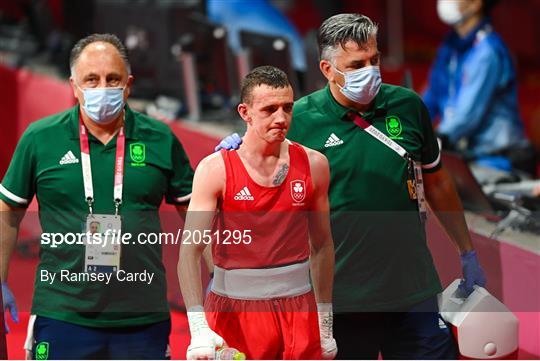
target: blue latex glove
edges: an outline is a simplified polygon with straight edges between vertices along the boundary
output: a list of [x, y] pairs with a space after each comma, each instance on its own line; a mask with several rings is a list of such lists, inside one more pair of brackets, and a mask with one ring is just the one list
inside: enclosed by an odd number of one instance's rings
[[9, 310], [12, 319], [15, 323], [19, 323], [18, 312], [14, 295], [5, 282], [2, 282], [1, 286], [3, 303], [4, 316], [5, 326], [6, 333], [9, 333], [9, 328], [7, 323], [6, 310]]
[[462, 270], [463, 274], [463, 278], [460, 283], [458, 287], [458, 292], [460, 297], [465, 298], [469, 296], [474, 290], [474, 285], [484, 287], [486, 283], [486, 278], [484, 272], [479, 263], [477, 257], [475, 250], [466, 252], [461, 255]]
[[221, 142], [215, 147], [215, 151], [218, 151], [222, 149], [229, 150], [235, 150], [239, 148], [240, 144], [242, 144], [242, 138], [236, 133], [234, 133], [230, 135], [221, 140]]

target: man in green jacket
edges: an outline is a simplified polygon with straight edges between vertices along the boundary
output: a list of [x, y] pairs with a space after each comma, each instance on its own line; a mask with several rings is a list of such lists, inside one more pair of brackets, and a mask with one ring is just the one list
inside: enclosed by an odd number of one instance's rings
[[[33, 304], [33, 356], [37, 359], [162, 359], [167, 357], [170, 320], [166, 291], [165, 271], [161, 259], [161, 244], [148, 244], [142, 235], [161, 232], [158, 210], [163, 198], [182, 209], [190, 198], [193, 172], [183, 148], [168, 126], [130, 109], [126, 104], [133, 81], [125, 47], [116, 36], [109, 34], [94, 34], [78, 41], [71, 53], [71, 83], [78, 105], [61, 113], [39, 120], [31, 124], [20, 139], [6, 174], [0, 185], [0, 208], [2, 217], [0, 245], [2, 290], [8, 289], [8, 263], [15, 245], [20, 221], [33, 196], [37, 197], [42, 230], [40, 260], [36, 274]], [[92, 242], [107, 233], [119, 232], [133, 236], [125, 243]]]

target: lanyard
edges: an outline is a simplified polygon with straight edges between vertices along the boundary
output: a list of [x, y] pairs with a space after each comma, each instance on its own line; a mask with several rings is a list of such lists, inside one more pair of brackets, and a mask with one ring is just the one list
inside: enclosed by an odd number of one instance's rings
[[349, 117], [355, 124], [363, 129], [372, 136], [393, 150], [397, 153], [403, 158], [408, 160], [410, 157], [405, 149], [395, 142], [389, 138], [383, 133], [365, 120], [355, 113], [350, 112], [348, 115]]
[[[419, 210], [421, 220], [425, 221], [427, 214], [427, 208], [423, 184], [423, 180], [420, 162], [414, 161], [409, 153], [401, 146], [365, 120], [357, 114], [353, 112], [349, 112], [347, 115], [354, 123], [376, 139], [394, 151], [401, 157], [407, 161], [409, 170], [413, 174], [414, 182], [412, 186], [415, 190], [414, 198], [416, 198]], [[410, 188], [409, 190], [410, 194], [413, 192]]]
[[[93, 189], [89, 142], [88, 139], [88, 132], [81, 119], [80, 121], [79, 128], [82, 170], [85, 195], [85, 199], [88, 204], [90, 214], [93, 214], [94, 193]], [[125, 144], [125, 139], [124, 128], [121, 127], [118, 134], [116, 148], [114, 179], [113, 199], [115, 206], [115, 214], [118, 215], [119, 206], [121, 205], [122, 201], [123, 180], [124, 168]]]

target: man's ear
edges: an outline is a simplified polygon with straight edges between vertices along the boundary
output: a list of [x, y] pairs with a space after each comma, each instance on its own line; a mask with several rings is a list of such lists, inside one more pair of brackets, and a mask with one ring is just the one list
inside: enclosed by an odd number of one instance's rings
[[324, 59], [320, 61], [319, 66], [321, 71], [324, 76], [329, 82], [333, 82], [335, 80], [334, 77], [334, 71], [333, 71], [331, 63], [327, 60]]
[[126, 101], [130, 94], [132, 84], [133, 84], [134, 79], [133, 75], [129, 75], [128, 78], [125, 89], [124, 94], [124, 100]]
[[78, 88], [74, 78], [72, 77], [74, 76], [70, 76], [69, 80], [73, 93], [74, 97], [78, 100], [80, 104], [83, 104], [84, 102], [83, 96], [81, 91]]
[[248, 114], [248, 107], [246, 103], [240, 103], [237, 108], [237, 110], [242, 119], [247, 123], [251, 123], [251, 119], [249, 115]]
[[72, 76], [71, 75], [69, 79], [70, 85], [71, 87], [74, 95], [76, 98], [76, 86], [74, 80]]

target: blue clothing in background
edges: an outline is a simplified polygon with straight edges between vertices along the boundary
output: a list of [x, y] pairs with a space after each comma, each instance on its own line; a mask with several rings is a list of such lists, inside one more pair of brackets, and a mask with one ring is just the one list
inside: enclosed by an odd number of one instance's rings
[[[489, 22], [485, 20], [463, 39], [454, 31], [449, 34], [439, 50], [431, 72], [428, 88], [423, 97], [433, 119], [439, 116], [441, 121], [437, 132], [445, 136], [453, 146], [462, 138], [468, 139], [468, 151], [474, 156], [482, 158], [483, 155], [488, 155], [524, 142], [525, 137], [518, 107], [515, 71], [510, 54], [499, 35], [494, 32]], [[508, 165], [499, 162], [493, 164], [495, 167], [505, 169]]]
[[304, 48], [302, 39], [298, 32], [292, 24], [282, 13], [266, 0], [207, 0], [207, 11], [209, 19], [214, 22], [225, 26], [228, 32], [228, 41], [231, 48], [237, 53], [241, 50], [240, 36], [239, 34], [241, 30], [245, 30], [270, 35], [286, 37], [290, 45], [291, 60], [294, 68], [300, 71], [306, 71], [306, 64]]

